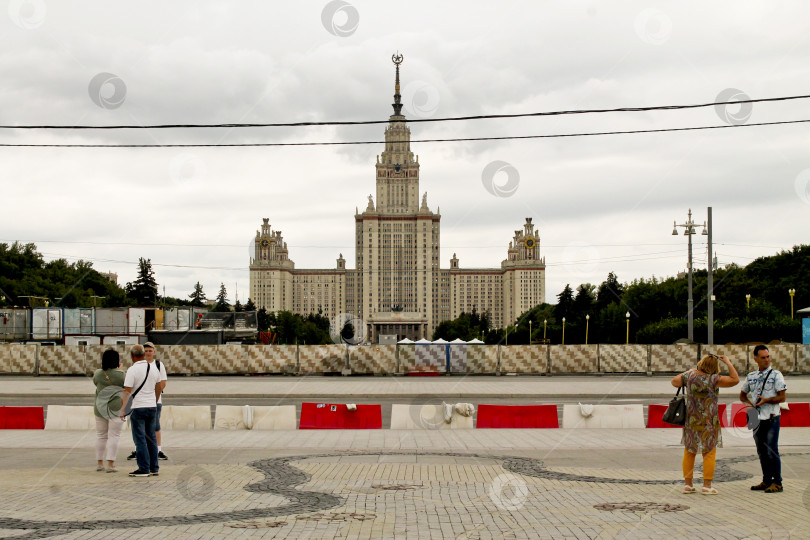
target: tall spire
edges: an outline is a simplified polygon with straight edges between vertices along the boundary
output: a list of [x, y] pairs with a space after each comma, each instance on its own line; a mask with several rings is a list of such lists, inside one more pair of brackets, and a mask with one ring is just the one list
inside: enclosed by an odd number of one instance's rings
[[392, 105], [394, 109], [394, 116], [401, 116], [401, 110], [402, 108], [400, 91], [399, 70], [399, 65], [404, 61], [404, 56], [397, 52], [396, 54], [392, 55], [392, 60], [396, 67], [395, 91], [394, 98], [395, 102]]

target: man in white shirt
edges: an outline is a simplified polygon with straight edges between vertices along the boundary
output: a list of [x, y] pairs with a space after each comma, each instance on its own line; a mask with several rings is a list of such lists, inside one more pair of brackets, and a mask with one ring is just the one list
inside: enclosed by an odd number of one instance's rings
[[[162, 451], [162, 442], [160, 422], [162, 407], [162, 394], [165, 390], [167, 378], [167, 374], [164, 363], [159, 361], [155, 362], [155, 349], [154, 344], [150, 342], [146, 342], [143, 346], [145, 351], [145, 358], [148, 363], [159, 369], [161, 382], [161, 393], [157, 401], [155, 425], [155, 429], [158, 451], [158, 458], [161, 460], [168, 460], [168, 457]], [[126, 458], [130, 460], [136, 459], [136, 451], [134, 451]]]
[[757, 345], [753, 351], [753, 357], [759, 369], [748, 374], [740, 393], [740, 400], [749, 407], [756, 408], [756, 413], [749, 409], [749, 413], [757, 415], [758, 421], [753, 434], [764, 478], [761, 483], [751, 487], [751, 490], [772, 493], [782, 492], [781, 462], [778, 449], [778, 442], [780, 427], [780, 403], [786, 400], [786, 383], [780, 371], [772, 369], [769, 351], [765, 345]]
[[145, 360], [145, 352], [142, 345], [134, 345], [130, 351], [133, 364], [127, 371], [124, 383], [124, 391], [122, 395], [122, 407], [121, 416], [124, 416], [127, 403], [132, 399], [132, 411], [130, 417], [130, 424], [133, 440], [135, 444], [138, 469], [129, 474], [129, 476], [140, 477], [157, 476], [159, 471], [157, 445], [155, 431], [155, 423], [157, 399], [160, 395], [162, 387], [160, 377], [160, 372]]

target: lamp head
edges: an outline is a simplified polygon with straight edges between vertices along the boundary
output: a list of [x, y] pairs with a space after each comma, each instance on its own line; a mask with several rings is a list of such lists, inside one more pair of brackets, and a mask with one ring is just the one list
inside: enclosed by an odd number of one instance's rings
[[630, 312], [628, 312], [630, 311], [626, 312], [626, 318], [629, 319], [630, 317]]

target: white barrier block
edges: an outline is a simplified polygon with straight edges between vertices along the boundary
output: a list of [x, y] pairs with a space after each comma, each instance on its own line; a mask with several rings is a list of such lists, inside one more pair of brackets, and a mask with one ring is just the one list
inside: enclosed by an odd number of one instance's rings
[[92, 406], [70, 406], [48, 405], [45, 427], [46, 430], [88, 430], [96, 428], [95, 417]]
[[212, 430], [211, 421], [210, 406], [206, 405], [200, 406], [163, 406], [161, 416], [161, 429], [178, 430]]
[[294, 405], [286, 406], [258, 406], [252, 407], [252, 430], [293, 430], [297, 429], [296, 414], [296, 409]]
[[252, 423], [252, 412], [250, 406], [233, 406], [217, 405], [215, 412], [214, 430], [238, 430], [251, 429]]
[[453, 409], [450, 424], [444, 421], [445, 405], [428, 404], [422, 405], [392, 404], [391, 429], [422, 429], [435, 430], [458, 429], [474, 429], [474, 416], [466, 417], [460, 415]]
[[645, 428], [643, 410], [643, 405], [639, 404], [617, 405], [594, 405], [592, 415], [584, 418], [581, 413], [581, 407], [577, 404], [564, 404], [563, 409], [563, 422], [562, 427], [566, 429], [583, 428]]

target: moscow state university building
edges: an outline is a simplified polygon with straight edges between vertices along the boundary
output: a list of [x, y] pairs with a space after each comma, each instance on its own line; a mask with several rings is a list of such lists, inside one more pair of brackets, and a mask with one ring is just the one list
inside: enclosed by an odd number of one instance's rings
[[379, 335], [396, 335], [398, 339], [430, 339], [439, 322], [457, 317], [463, 312], [488, 312], [493, 328], [514, 324], [521, 313], [545, 301], [545, 258], [540, 256], [539, 232], [528, 217], [509, 243], [506, 257], [497, 268], [462, 268], [454, 253], [449, 268], [440, 268], [440, 214], [429, 209], [426, 192], [420, 199], [419, 184], [420, 163], [410, 149], [410, 130], [402, 113], [399, 78], [401, 58], [397, 55], [394, 110], [385, 133], [385, 147], [376, 164], [376, 197], [369, 195], [364, 212], [355, 212], [355, 269], [348, 269], [341, 253], [331, 269], [296, 269], [280, 231], [272, 229], [267, 217], [256, 234], [250, 265], [250, 295], [258, 309], [263, 307], [270, 312], [289, 311], [303, 315], [320, 312], [331, 319], [338, 317], [365, 325], [365, 340], [377, 343]]

